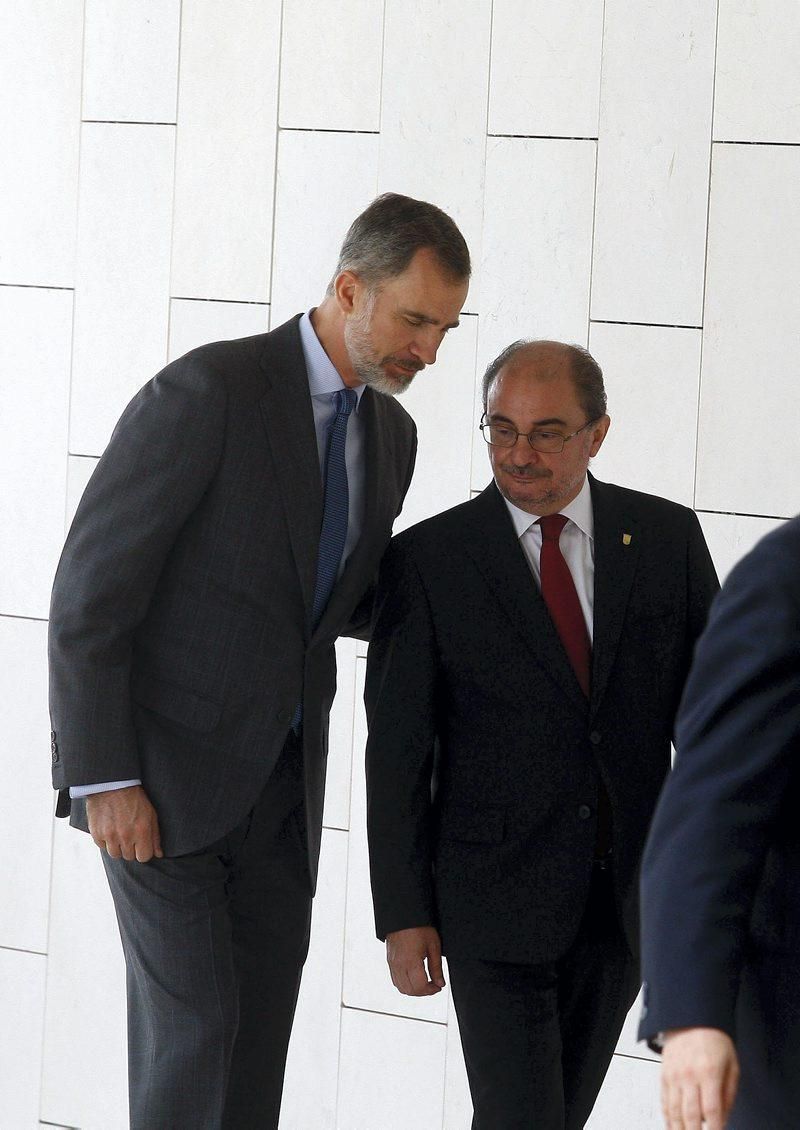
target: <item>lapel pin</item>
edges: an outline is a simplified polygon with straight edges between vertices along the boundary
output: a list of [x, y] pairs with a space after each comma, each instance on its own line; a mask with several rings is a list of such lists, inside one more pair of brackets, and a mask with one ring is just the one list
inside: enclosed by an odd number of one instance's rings
[[623, 533], [622, 538], [622, 544], [628, 547], [631, 543], [632, 538], [630, 533]]

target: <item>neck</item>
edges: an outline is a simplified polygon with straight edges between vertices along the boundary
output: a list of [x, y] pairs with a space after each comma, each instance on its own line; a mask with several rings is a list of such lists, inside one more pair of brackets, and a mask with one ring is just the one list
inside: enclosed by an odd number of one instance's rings
[[344, 334], [345, 319], [334, 298], [326, 296], [324, 300], [311, 314], [311, 323], [322, 346], [346, 386], [355, 389], [362, 384], [352, 367], [345, 343]]

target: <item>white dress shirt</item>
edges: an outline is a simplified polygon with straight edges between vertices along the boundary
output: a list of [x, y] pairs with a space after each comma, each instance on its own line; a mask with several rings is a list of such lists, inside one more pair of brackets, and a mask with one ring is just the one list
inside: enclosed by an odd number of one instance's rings
[[[594, 557], [594, 521], [590, 487], [587, 477], [578, 495], [560, 511], [568, 520], [561, 533], [559, 545], [573, 580], [591, 641], [593, 637]], [[542, 532], [538, 522], [539, 515], [529, 513], [504, 499], [536, 583], [540, 586], [540, 561], [542, 542]]]

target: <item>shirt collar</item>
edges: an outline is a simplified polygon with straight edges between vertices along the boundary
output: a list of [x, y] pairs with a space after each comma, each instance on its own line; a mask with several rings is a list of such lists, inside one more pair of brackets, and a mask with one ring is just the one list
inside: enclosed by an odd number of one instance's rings
[[[299, 322], [299, 332], [308, 374], [310, 396], [315, 397], [329, 397], [334, 393], [347, 387], [319, 341], [310, 319], [311, 310], [302, 315]], [[361, 384], [354, 389], [356, 394], [358, 407], [366, 385]]]
[[[587, 476], [581, 489], [577, 496], [567, 505], [560, 512], [573, 522], [586, 536], [593, 540], [594, 526], [593, 511], [590, 486]], [[505, 503], [513, 522], [518, 537], [522, 536], [538, 519], [539, 515], [534, 514], [524, 511], [504, 498]]]

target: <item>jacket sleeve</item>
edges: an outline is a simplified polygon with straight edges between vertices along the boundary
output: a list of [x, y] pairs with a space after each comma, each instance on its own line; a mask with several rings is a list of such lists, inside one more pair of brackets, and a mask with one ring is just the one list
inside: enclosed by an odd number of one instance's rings
[[376, 617], [368, 658], [365, 697], [369, 727], [366, 762], [369, 853], [376, 931], [381, 939], [394, 930], [436, 924], [432, 868], [431, 831], [431, 793], [436, 732], [435, 713], [437, 662], [435, 634], [427, 597], [405, 538], [392, 542], [382, 565], [376, 603]]
[[221, 378], [207, 371], [196, 361], [183, 359], [165, 369], [139, 392], [124, 412], [81, 500], [61, 557], [52, 592], [49, 633], [50, 705], [53, 740], [53, 783], [55, 788], [142, 777], [129, 697], [133, 634], [147, 613], [152, 594], [177, 535], [211, 483], [221, 454], [225, 429], [225, 393]]
[[678, 756], [659, 802], [643, 860], [642, 879], [643, 967], [645, 1002], [639, 1033], [645, 1039], [672, 1027], [715, 1026], [734, 1036], [735, 1005], [754, 903], [788, 783], [800, 733], [800, 598], [797, 585], [798, 557], [770, 538], [736, 567], [715, 603], [708, 628], [699, 643], [678, 719]]

